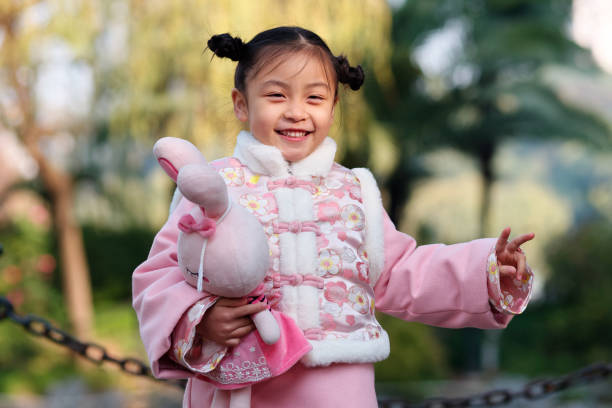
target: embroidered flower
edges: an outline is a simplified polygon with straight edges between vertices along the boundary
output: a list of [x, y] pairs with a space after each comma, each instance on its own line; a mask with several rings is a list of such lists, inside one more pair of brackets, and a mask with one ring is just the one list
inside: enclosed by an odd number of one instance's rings
[[317, 271], [320, 276], [323, 276], [327, 274], [336, 275], [341, 270], [342, 264], [341, 258], [332, 250], [327, 249], [320, 252], [319, 255], [319, 260], [318, 264]]
[[367, 282], [369, 273], [368, 272], [369, 268], [367, 263], [363, 262], [358, 262], [356, 265], [357, 270], [359, 279], [365, 282]]
[[505, 292], [503, 293], [503, 297], [504, 298], [500, 299], [500, 306], [505, 310], [514, 306], [514, 300], [512, 295]]
[[357, 201], [362, 202], [362, 199], [361, 188], [357, 186], [353, 186], [349, 188], [349, 196], [353, 199]]
[[325, 284], [324, 293], [324, 297], [329, 301], [337, 304], [341, 307], [347, 300], [347, 288], [345, 282], [330, 282]]
[[332, 190], [339, 189], [343, 186], [341, 181], [337, 179], [332, 177], [328, 177], [324, 182], [326, 188]]
[[345, 191], [341, 189], [337, 189], [339, 190], [334, 190], [332, 191], [332, 195], [338, 199], [342, 199], [345, 195]]
[[362, 287], [358, 286], [352, 286], [348, 294], [348, 299], [352, 308], [358, 312], [362, 314], [367, 314], [369, 310], [370, 306], [370, 302], [368, 297], [365, 291]]
[[227, 185], [232, 186], [242, 186], [244, 183], [244, 170], [240, 167], [228, 167], [220, 170], [219, 174], [221, 175]]
[[364, 246], [361, 246], [358, 250], [358, 255], [364, 262], [368, 260], [368, 254]]
[[322, 308], [325, 312], [333, 316], [340, 316], [343, 308], [336, 303], [330, 302], [324, 302], [324, 304]]
[[323, 184], [313, 185], [313, 191], [312, 193], [313, 197], [320, 197], [328, 194], [329, 192], [328, 188], [324, 185]]
[[332, 201], [323, 201], [318, 206], [317, 216], [319, 221], [329, 222], [333, 224], [340, 216], [340, 211], [339, 206], [336, 202]]
[[381, 337], [381, 328], [376, 325], [370, 324], [366, 326], [366, 332], [368, 335], [370, 339], [377, 339]]
[[260, 179], [260, 175], [251, 175], [251, 176], [247, 178], [246, 185], [251, 188], [256, 187], [256, 186]]
[[346, 323], [350, 326], [353, 326], [355, 323], [355, 316], [351, 315], [347, 315], [345, 319]]
[[219, 364], [225, 355], [225, 352], [221, 351], [222, 352], [216, 352], [202, 368], [203, 372], [208, 372], [214, 370]]
[[341, 215], [345, 225], [349, 229], [357, 231], [362, 230], [365, 226], [365, 219], [363, 211], [358, 207], [354, 205], [347, 205], [342, 208]]
[[360, 182], [358, 178], [351, 172], [347, 172], [345, 175], [345, 182], [355, 185], [360, 185]]
[[175, 346], [174, 350], [174, 354], [177, 361], [183, 361], [183, 358], [189, 346], [187, 342], [183, 340], [178, 340], [178, 341]]
[[188, 318], [189, 322], [194, 322], [197, 320], [201, 319], [201, 317], [206, 309], [206, 307], [200, 302], [197, 303], [191, 307], [188, 313]]
[[334, 318], [331, 314], [323, 313], [321, 315], [321, 327], [325, 330], [335, 330], [336, 328], [336, 323]]
[[245, 194], [240, 198], [239, 203], [252, 213], [258, 215], [265, 215], [266, 211], [267, 200], [263, 199], [259, 199], [255, 196], [250, 194]]
[[355, 253], [354, 252], [351, 248], [347, 247], [345, 247], [342, 253], [342, 257], [343, 261], [351, 263], [351, 262], [355, 261], [356, 257]]
[[494, 284], [496, 284], [499, 280], [498, 267], [496, 258], [494, 254], [491, 254], [488, 259], [488, 263], [487, 268], [489, 281]]

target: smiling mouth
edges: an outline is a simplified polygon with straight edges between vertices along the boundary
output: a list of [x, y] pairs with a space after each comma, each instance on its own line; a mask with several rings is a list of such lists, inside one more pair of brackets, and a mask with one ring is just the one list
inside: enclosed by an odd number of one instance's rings
[[276, 133], [282, 136], [287, 139], [292, 140], [300, 140], [304, 138], [313, 132], [303, 130], [299, 130], [289, 129], [287, 130], [275, 130]]

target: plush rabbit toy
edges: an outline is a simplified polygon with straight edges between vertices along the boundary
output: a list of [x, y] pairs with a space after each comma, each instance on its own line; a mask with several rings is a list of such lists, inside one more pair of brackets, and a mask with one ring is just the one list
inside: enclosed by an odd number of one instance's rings
[[[269, 265], [269, 252], [266, 236], [259, 221], [243, 207], [232, 202], [228, 195], [227, 187], [221, 176], [208, 164], [198, 149], [191, 143], [183, 139], [168, 137], [159, 140], [155, 145], [153, 151], [163, 169], [177, 184], [179, 193], [197, 206], [179, 219], [178, 262], [187, 282], [201, 291], [220, 296], [235, 298], [242, 297], [250, 294], [262, 283]], [[270, 310], [265, 310], [251, 317], [263, 341], [267, 344], [274, 344], [280, 337], [280, 328]]]

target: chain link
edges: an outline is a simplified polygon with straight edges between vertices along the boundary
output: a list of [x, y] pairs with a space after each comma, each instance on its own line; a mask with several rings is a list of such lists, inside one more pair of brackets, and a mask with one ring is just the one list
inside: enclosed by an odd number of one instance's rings
[[522, 389], [515, 391], [504, 389], [499, 389], [463, 398], [443, 398], [429, 399], [417, 404], [411, 404], [398, 399], [383, 399], [379, 400], [381, 408], [446, 408], [469, 407], [488, 407], [505, 405], [518, 399], [534, 400], [543, 398], [564, 390], [589, 383], [606, 380], [612, 372], [612, 363], [602, 363], [593, 364], [560, 377], [545, 379], [540, 379], [527, 383]]
[[[152, 374], [147, 364], [135, 358], [130, 357], [122, 359], [111, 356], [103, 346], [92, 342], [83, 342], [69, 334], [54, 326], [46, 320], [38, 316], [32, 315], [27, 315], [23, 316], [16, 313], [13, 305], [6, 297], [0, 296], [0, 320], [8, 319], [21, 326], [28, 332], [36, 336], [43, 337], [57, 344], [65, 347], [80, 355], [90, 361], [99, 365], [105, 362], [111, 363], [117, 365], [123, 371], [132, 375], [148, 377], [157, 380]], [[184, 388], [184, 382], [180, 381], [174, 381], [158, 380], [175, 385]]]
[[[560, 377], [545, 379], [540, 379], [527, 383], [522, 389], [515, 391], [504, 389], [498, 389], [467, 397], [459, 398], [438, 398], [428, 399], [420, 403], [412, 404], [400, 399], [388, 398], [379, 398], [380, 408], [450, 408], [502, 406], [519, 399], [536, 400], [567, 389], [594, 382], [606, 380], [612, 373], [612, 363], [602, 363], [593, 364]], [[90, 342], [82, 342], [69, 334], [55, 327], [45, 319], [34, 315], [22, 316], [14, 312], [14, 305], [6, 298], [0, 295], [0, 321], [7, 318], [20, 325], [31, 334], [46, 338], [55, 343], [68, 348], [92, 362], [98, 364], [108, 362], [116, 365], [123, 371], [132, 375], [143, 376], [157, 380], [151, 373], [148, 365], [135, 358], [127, 358], [121, 359], [111, 356], [103, 346]], [[184, 381], [175, 381], [159, 380], [184, 388]]]

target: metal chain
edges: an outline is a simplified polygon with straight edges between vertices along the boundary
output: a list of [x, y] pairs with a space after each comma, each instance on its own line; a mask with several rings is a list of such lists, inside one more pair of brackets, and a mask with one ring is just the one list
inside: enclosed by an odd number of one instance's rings
[[[472, 407], [486, 407], [506, 405], [518, 399], [536, 400], [567, 389], [586, 384], [607, 379], [612, 373], [612, 363], [602, 363], [593, 364], [560, 377], [545, 379], [539, 379], [528, 383], [522, 389], [515, 391], [504, 389], [491, 390], [485, 393], [459, 398], [439, 398], [429, 399], [417, 404], [411, 404], [401, 399], [387, 398], [379, 398], [380, 408], [449, 408]], [[14, 312], [14, 305], [6, 298], [0, 295], [0, 321], [7, 318], [20, 325], [27, 331], [37, 336], [45, 337], [55, 343], [66, 347], [87, 359], [97, 364], [108, 362], [115, 364], [123, 371], [132, 375], [143, 376], [158, 380], [152, 376], [148, 365], [135, 358], [128, 358], [120, 359], [109, 355], [103, 346], [90, 342], [82, 342], [69, 334], [55, 327], [45, 319], [34, 315], [22, 316]], [[175, 381], [159, 380], [179, 387], [184, 388], [184, 381]]]
[[106, 361], [116, 365], [124, 372], [134, 375], [147, 377], [184, 388], [184, 382], [160, 380], [153, 376], [147, 364], [135, 358], [117, 358], [109, 354], [103, 346], [92, 342], [83, 342], [69, 334], [54, 326], [49, 322], [43, 318], [33, 315], [27, 315], [23, 316], [16, 313], [13, 304], [5, 297], [0, 295], [0, 321], [7, 318], [20, 325], [28, 332], [36, 336], [43, 337], [57, 344], [67, 348], [90, 361], [99, 365]]
[[505, 389], [499, 389], [467, 397], [457, 398], [441, 398], [429, 399], [417, 404], [411, 404], [399, 399], [389, 399], [379, 400], [381, 408], [447, 408], [470, 407], [488, 407], [505, 405], [519, 399], [534, 400], [550, 396], [552, 394], [578, 386], [607, 379], [612, 372], [612, 363], [601, 363], [593, 364], [570, 373], [559, 377], [532, 381], [519, 390], [513, 391]]

